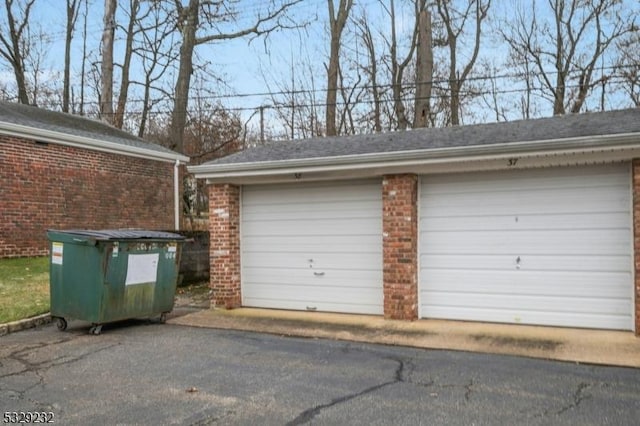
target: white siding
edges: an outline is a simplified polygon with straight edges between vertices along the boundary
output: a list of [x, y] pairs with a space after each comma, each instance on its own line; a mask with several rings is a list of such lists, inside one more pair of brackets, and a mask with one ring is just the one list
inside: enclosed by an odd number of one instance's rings
[[274, 185], [243, 186], [241, 215], [242, 255], [242, 294], [244, 306], [286, 309], [371, 314], [383, 314], [382, 261], [382, 206], [380, 181], [357, 181], [349, 182], [306, 183]]
[[628, 165], [602, 166], [425, 176], [421, 180], [420, 209], [420, 300], [422, 317], [629, 330], [633, 328], [630, 191], [631, 180]]

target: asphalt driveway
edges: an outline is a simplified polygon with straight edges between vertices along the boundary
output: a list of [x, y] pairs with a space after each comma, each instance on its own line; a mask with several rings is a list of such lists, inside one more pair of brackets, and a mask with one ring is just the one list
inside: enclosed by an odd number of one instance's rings
[[58, 332], [53, 324], [0, 337], [0, 414], [16, 412], [51, 412], [56, 424], [274, 424], [380, 425], [455, 424], [598, 424], [633, 425], [640, 416], [640, 369], [596, 366], [507, 356], [399, 347], [318, 339], [302, 339], [247, 332], [130, 321], [122, 324], [106, 326], [100, 336], [88, 335], [85, 326], [72, 326], [68, 332]]

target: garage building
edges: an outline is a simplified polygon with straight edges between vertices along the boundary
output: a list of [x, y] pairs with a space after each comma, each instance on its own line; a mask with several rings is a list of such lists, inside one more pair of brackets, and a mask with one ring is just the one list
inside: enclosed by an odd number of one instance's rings
[[640, 284], [636, 280], [636, 265], [640, 266], [640, 231], [634, 219], [640, 212], [640, 108], [521, 121], [368, 135], [275, 142], [189, 168], [209, 185], [211, 246], [211, 281], [215, 306], [240, 306], [381, 315], [394, 319], [429, 318], [640, 331]]

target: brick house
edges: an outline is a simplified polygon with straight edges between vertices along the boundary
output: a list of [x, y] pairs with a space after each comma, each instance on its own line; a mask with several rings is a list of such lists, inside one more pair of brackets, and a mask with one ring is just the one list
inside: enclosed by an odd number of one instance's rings
[[211, 251], [211, 284], [215, 306], [240, 306], [382, 315], [386, 318], [408, 320], [427, 318], [625, 330], [640, 331], [640, 108], [492, 124], [271, 143], [188, 169], [209, 184]]
[[0, 102], [0, 223], [0, 258], [9, 257], [47, 255], [48, 247], [45, 230], [49, 228], [61, 229], [78, 228], [121, 228], [176, 229], [179, 222], [179, 167], [188, 161], [188, 157], [151, 143], [95, 120], [8, 102]]

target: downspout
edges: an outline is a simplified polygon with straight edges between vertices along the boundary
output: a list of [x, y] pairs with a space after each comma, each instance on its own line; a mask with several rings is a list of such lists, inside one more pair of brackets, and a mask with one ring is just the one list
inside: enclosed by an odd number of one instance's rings
[[179, 187], [179, 168], [180, 162], [177, 158], [174, 167], [174, 224], [175, 230], [180, 230], [180, 217], [179, 212], [180, 214]]

